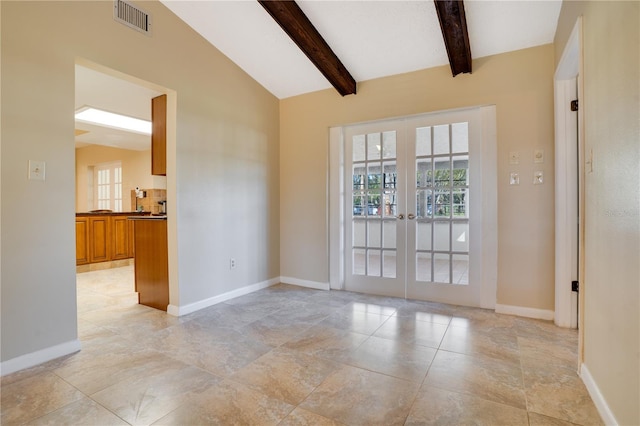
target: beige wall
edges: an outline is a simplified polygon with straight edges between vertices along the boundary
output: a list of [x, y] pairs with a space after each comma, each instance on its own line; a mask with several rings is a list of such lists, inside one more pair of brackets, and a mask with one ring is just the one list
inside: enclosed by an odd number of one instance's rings
[[[173, 265], [169, 272], [178, 276], [179, 289], [171, 294], [171, 303], [179, 307], [194, 303], [246, 286], [279, 276], [279, 120], [278, 100], [157, 1], [144, 2], [144, 8], [153, 15], [154, 29], [150, 38], [113, 21], [113, 2], [5, 2], [1, 6], [2, 123], [1, 132], [2, 255], [1, 358], [2, 362], [77, 339], [74, 218], [75, 207], [74, 120], [74, 69], [76, 60], [81, 58], [175, 91], [177, 102], [176, 145], [168, 154], [169, 170], [176, 170], [167, 180], [170, 207], [177, 234], [177, 272]], [[46, 182], [26, 180], [29, 159], [46, 161]], [[233, 255], [238, 266], [230, 271], [229, 260]]]
[[580, 286], [584, 294], [584, 362], [616, 420], [621, 425], [640, 425], [640, 158], [640, 3], [636, 1], [628, 2], [564, 2], [562, 8], [556, 38], [556, 62], [561, 55], [578, 16], [583, 15], [584, 43], [584, 94], [581, 104], [584, 109], [585, 150], [593, 153], [593, 172], [585, 175], [585, 275]]
[[[328, 283], [327, 233], [328, 129], [332, 126], [477, 105], [495, 104], [497, 109], [498, 154], [498, 303], [547, 310], [554, 310], [553, 103], [553, 45], [545, 46], [474, 60], [474, 74], [451, 77], [450, 67], [446, 66], [359, 83], [357, 95], [342, 98], [333, 89], [281, 100], [281, 177], [281, 276]], [[545, 185], [533, 186], [533, 149], [544, 149], [545, 161], [543, 166]], [[519, 171], [521, 178], [520, 186], [508, 186], [510, 171]], [[508, 164], [508, 151], [519, 151], [520, 163], [517, 167]]]
[[88, 186], [88, 177], [89, 167], [102, 163], [120, 161], [122, 165], [123, 193], [123, 212], [136, 210], [131, 205], [130, 191], [138, 187], [142, 189], [150, 188], [161, 189], [166, 189], [166, 177], [158, 177], [151, 175], [151, 150], [139, 151], [121, 149], [97, 145], [91, 145], [75, 149], [76, 161], [76, 212], [84, 212], [96, 208], [89, 205]]

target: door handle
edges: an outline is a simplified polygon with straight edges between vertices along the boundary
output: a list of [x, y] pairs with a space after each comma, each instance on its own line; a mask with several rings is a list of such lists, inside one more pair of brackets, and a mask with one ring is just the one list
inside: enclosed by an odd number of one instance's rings
[[412, 220], [416, 218], [417, 217], [413, 214], [411, 213], [407, 215], [408, 219]]
[[396, 216], [396, 218], [401, 220], [404, 219], [404, 214], [398, 214], [400, 215]]

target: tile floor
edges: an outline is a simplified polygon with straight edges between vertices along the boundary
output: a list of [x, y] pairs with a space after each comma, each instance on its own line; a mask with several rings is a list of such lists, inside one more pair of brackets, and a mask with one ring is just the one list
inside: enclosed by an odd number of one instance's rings
[[576, 375], [577, 333], [545, 322], [495, 314], [491, 311], [343, 292], [323, 292], [280, 284], [179, 318], [134, 303], [132, 267], [78, 274], [78, 322], [83, 351], [1, 378], [1, 425], [206, 425], [210, 424], [265, 425], [539, 425], [602, 424], [582, 381]]

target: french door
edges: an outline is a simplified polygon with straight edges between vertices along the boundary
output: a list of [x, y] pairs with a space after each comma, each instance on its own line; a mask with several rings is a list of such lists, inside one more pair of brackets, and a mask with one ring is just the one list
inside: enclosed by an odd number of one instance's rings
[[345, 232], [345, 288], [352, 291], [477, 306], [481, 306], [481, 252], [482, 210], [480, 153], [480, 123], [477, 110], [464, 110], [346, 127], [344, 132]]

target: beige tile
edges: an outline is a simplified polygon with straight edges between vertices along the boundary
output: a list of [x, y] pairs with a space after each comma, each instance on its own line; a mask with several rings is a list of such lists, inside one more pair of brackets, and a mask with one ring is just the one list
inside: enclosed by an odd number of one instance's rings
[[38, 365], [9, 374], [4, 376], [0, 376], [0, 382], [3, 391], [7, 385], [9, 385], [26, 379], [43, 375], [51, 372], [56, 368], [63, 364], [67, 358], [74, 356], [73, 354], [60, 357], [55, 359]]
[[106, 345], [101, 348], [97, 347], [88, 350], [84, 350], [67, 359], [63, 365], [54, 370], [56, 374], [85, 394], [90, 395], [123, 380], [135, 377], [142, 377], [157, 372], [174, 365], [177, 361], [157, 352], [137, 347], [132, 343], [128, 346], [122, 346], [115, 342], [113, 345]]
[[479, 331], [489, 333], [499, 332], [501, 333], [516, 332], [517, 328], [516, 326], [515, 317], [507, 315], [498, 314], [489, 310], [476, 308], [458, 307], [455, 314], [452, 319], [450, 325], [458, 327], [465, 327], [474, 331]]
[[423, 386], [432, 386], [479, 397], [483, 399], [512, 406], [517, 408], [526, 409], [521, 370], [519, 366], [486, 357], [472, 356], [439, 350], [429, 370]]
[[200, 325], [208, 330], [214, 330], [220, 328], [229, 328], [238, 329], [252, 322], [265, 317], [263, 312], [255, 310], [251, 310], [247, 307], [239, 306], [226, 303], [221, 303], [191, 314], [187, 319], [195, 325]]
[[84, 397], [77, 401], [39, 418], [29, 422], [29, 425], [39, 426], [78, 425], [107, 425], [111, 426], [128, 425], [128, 423], [87, 397]]
[[550, 358], [539, 358], [521, 357], [521, 362], [525, 387], [531, 387], [539, 384], [548, 385], [558, 385], [583, 388], [584, 384], [577, 373], [577, 368], [572, 361], [569, 363]]
[[283, 345], [283, 348], [299, 351], [315, 356], [334, 361], [339, 361], [346, 358], [366, 340], [368, 336], [366, 335], [338, 329], [319, 324], [310, 328]]
[[472, 355], [483, 355], [503, 361], [515, 364], [519, 364], [520, 360], [520, 355], [516, 332], [509, 329], [505, 329], [489, 333], [482, 331], [475, 330], [465, 327], [450, 326], [447, 331], [440, 345], [440, 349], [448, 351]]
[[45, 372], [8, 385], [2, 385], [0, 425], [15, 425], [25, 423], [49, 413], [82, 398], [82, 393], [51, 372]]
[[407, 419], [405, 425], [482, 425], [493, 426], [497, 425], [514, 426], [520, 425], [527, 426], [528, 420], [526, 410], [485, 400], [474, 396], [462, 394], [432, 387], [427, 387], [418, 394]]
[[281, 318], [292, 322], [309, 324], [311, 325], [319, 322], [330, 316], [333, 316], [340, 311], [336, 308], [320, 304], [311, 303], [306, 300], [295, 300], [295, 299], [270, 316]]
[[544, 339], [532, 338], [518, 337], [518, 343], [520, 352], [523, 357], [545, 359], [554, 363], [562, 363], [567, 366], [577, 366], [577, 346], [569, 345], [562, 343], [555, 342]]
[[167, 355], [186, 363], [202, 368], [220, 377], [226, 377], [268, 352], [272, 348], [262, 343], [254, 340], [231, 328], [206, 330], [203, 326], [192, 321], [165, 329], [158, 332], [143, 342]]
[[361, 312], [386, 316], [392, 315], [396, 313], [396, 308], [387, 304], [385, 304], [383, 300], [379, 303], [375, 303], [375, 301], [363, 302], [359, 301], [355, 301], [350, 303], [342, 308], [340, 308], [340, 312], [346, 313], [349, 312]]
[[298, 407], [281, 422], [280, 421], [279, 426], [342, 426], [343, 424]]
[[418, 384], [357, 368], [348, 366], [343, 366], [326, 379], [299, 407], [346, 424], [378, 425], [402, 425], [408, 414], [412, 403], [418, 390]]
[[389, 317], [389, 315], [383, 315], [375, 313], [370, 313], [363, 311], [349, 309], [347, 310], [341, 310], [319, 323], [322, 325], [368, 335], [374, 333]]
[[532, 426], [575, 426], [575, 423], [573, 423], [558, 419], [546, 416], [532, 412], [528, 412], [529, 420], [529, 425]]
[[[135, 425], [157, 421], [161, 424], [338, 424], [402, 424], [408, 415], [407, 424], [520, 424], [527, 399], [530, 425], [600, 424], [595, 408], [577, 374], [577, 331], [557, 328], [552, 322], [500, 315], [488, 310], [346, 292], [312, 290], [281, 284], [176, 319], [137, 303], [133, 287], [133, 266], [77, 274], [79, 328], [83, 351], [2, 378], [2, 424], [14, 424], [10, 417], [36, 424], [122, 424], [118, 414]], [[419, 383], [433, 360], [418, 396]], [[103, 406], [87, 397], [94, 396]]]
[[349, 304], [355, 300], [357, 300], [358, 294], [344, 291], [337, 291], [331, 290], [329, 291], [322, 291], [314, 293], [307, 301], [311, 303], [315, 303], [323, 305], [337, 308], [341, 308]]
[[367, 340], [343, 362], [358, 367], [418, 383], [422, 382], [436, 353], [436, 349], [426, 347], [414, 344], [401, 342], [372, 336]]
[[299, 334], [311, 327], [312, 323], [301, 321], [296, 321], [276, 314], [272, 314], [251, 323], [243, 327], [240, 332], [249, 337], [266, 345], [273, 347], [280, 346]]
[[433, 322], [429, 319], [436, 319], [438, 323], [444, 323], [446, 326], [450, 321], [452, 316], [456, 314], [457, 308], [453, 306], [439, 303], [422, 301], [407, 300], [402, 304], [396, 306], [397, 309], [395, 315], [397, 316]]
[[338, 368], [338, 364], [298, 352], [282, 349], [277, 349], [266, 354], [234, 374], [229, 378], [243, 383], [271, 397], [280, 399], [288, 403], [296, 405], [303, 401], [327, 376]]
[[84, 348], [87, 343], [95, 339], [102, 339], [116, 337], [117, 333], [109, 329], [102, 327], [81, 319], [78, 319], [78, 337], [81, 341]]
[[514, 319], [518, 336], [528, 338], [541, 339], [567, 345], [573, 347], [577, 347], [578, 343], [578, 330], [574, 329], [557, 327], [552, 321], [547, 321], [518, 317]]
[[264, 289], [260, 291], [269, 294], [284, 295], [287, 299], [291, 300], [295, 300], [308, 301], [308, 299], [316, 293], [324, 291], [322, 290], [318, 290], [286, 284], [280, 283]]
[[406, 317], [391, 316], [373, 335], [374, 336], [406, 343], [416, 344], [438, 349], [447, 329], [446, 325], [433, 322], [421, 321]]
[[246, 386], [229, 380], [225, 380], [201, 395], [185, 403], [153, 424], [158, 425], [207, 425], [211, 424], [232, 425], [276, 425], [290, 413], [295, 407], [275, 398], [270, 398], [263, 394], [255, 391]]
[[527, 401], [527, 407], [529, 411], [545, 415], [549, 417], [555, 418], [582, 425], [602, 425], [603, 423], [585, 387], [569, 387], [556, 384], [534, 384], [536, 385], [526, 387], [525, 390]]
[[158, 373], [126, 379], [97, 393], [92, 395], [93, 399], [129, 423], [136, 425], [144, 425], [152, 423], [170, 412], [185, 402], [209, 390], [218, 383], [221, 379], [203, 370], [180, 363], [176, 363], [167, 367]]

